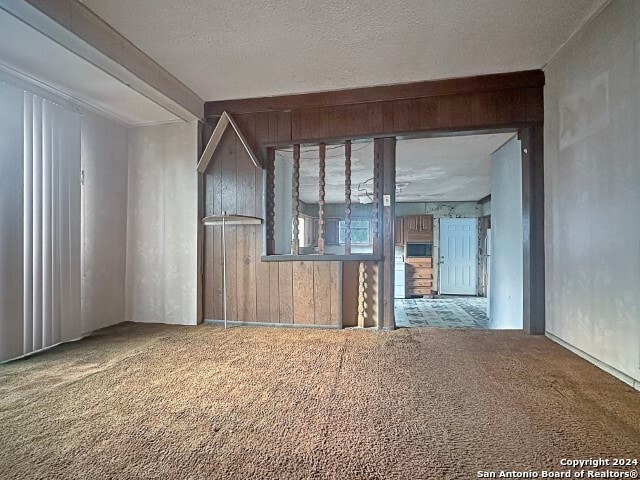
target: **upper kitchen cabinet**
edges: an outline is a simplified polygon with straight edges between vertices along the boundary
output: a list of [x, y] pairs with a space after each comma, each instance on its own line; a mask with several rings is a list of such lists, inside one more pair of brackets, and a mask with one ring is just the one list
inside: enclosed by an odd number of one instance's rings
[[404, 242], [419, 241], [432, 241], [433, 237], [433, 215], [417, 215], [415, 216], [408, 216], [403, 218], [404, 222]]

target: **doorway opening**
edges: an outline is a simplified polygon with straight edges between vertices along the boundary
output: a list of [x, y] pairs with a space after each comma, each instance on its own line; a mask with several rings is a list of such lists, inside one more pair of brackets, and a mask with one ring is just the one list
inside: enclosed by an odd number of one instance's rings
[[522, 175], [520, 143], [515, 133], [488, 133], [447, 137], [423, 138], [398, 138], [396, 146], [396, 178], [394, 282], [394, 314], [396, 327], [474, 328], [479, 329], [523, 329], [523, 256]]

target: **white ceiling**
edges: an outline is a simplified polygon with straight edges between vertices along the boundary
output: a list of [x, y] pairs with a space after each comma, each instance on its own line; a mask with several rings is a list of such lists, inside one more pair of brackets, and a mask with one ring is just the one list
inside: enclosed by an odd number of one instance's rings
[[[491, 176], [490, 155], [513, 137], [513, 133], [434, 138], [402, 139], [397, 142], [396, 157], [396, 182], [399, 187], [395, 198], [399, 202], [430, 202], [477, 201], [490, 193]], [[352, 201], [357, 202], [359, 194], [372, 194], [373, 160], [373, 141], [353, 143], [352, 150]], [[344, 203], [345, 194], [344, 179], [345, 165], [344, 149], [342, 145], [327, 145], [325, 176], [325, 202], [330, 203]], [[300, 199], [306, 203], [315, 205], [318, 201], [318, 172], [319, 164], [317, 147], [303, 146], [301, 150], [300, 183]], [[292, 162], [292, 153], [290, 149], [277, 151], [278, 155]]]
[[24, 79], [31, 81], [55, 94], [71, 98], [88, 108], [130, 125], [140, 125], [154, 123], [164, 123], [180, 120], [176, 116], [97, 67], [91, 64], [3, 10], [0, 10], [0, 29], [3, 39], [0, 43], [0, 69], [13, 75], [17, 74]]
[[84, 0], [85, 4], [205, 100], [216, 100], [329, 90], [542, 68], [555, 52], [606, 0], [321, 0], [236, 0], [232, 1], [192, 0]]
[[[494, 134], [402, 140], [397, 141], [396, 158], [396, 184], [401, 187], [397, 195], [397, 201], [404, 202], [476, 201], [490, 194], [491, 188], [491, 154], [513, 137], [514, 133]], [[401, 185], [408, 182], [406, 186]]]

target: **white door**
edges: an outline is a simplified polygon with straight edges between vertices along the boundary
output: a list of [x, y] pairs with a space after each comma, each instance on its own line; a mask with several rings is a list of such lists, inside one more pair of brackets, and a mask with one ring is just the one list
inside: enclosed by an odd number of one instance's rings
[[477, 295], [477, 257], [478, 249], [477, 218], [440, 218], [440, 294]]

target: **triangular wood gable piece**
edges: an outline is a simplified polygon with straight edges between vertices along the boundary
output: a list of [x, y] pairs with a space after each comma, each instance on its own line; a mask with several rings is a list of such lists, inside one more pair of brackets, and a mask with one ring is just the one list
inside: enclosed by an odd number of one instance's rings
[[229, 125], [231, 125], [238, 136], [256, 168], [262, 169], [263, 167], [244, 136], [233, 119], [227, 112], [223, 112], [215, 128], [211, 137], [206, 146], [197, 166], [197, 170], [200, 174], [205, 172], [212, 158], [215, 151], [221, 140], [224, 133]]

